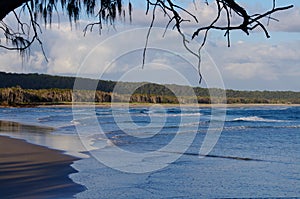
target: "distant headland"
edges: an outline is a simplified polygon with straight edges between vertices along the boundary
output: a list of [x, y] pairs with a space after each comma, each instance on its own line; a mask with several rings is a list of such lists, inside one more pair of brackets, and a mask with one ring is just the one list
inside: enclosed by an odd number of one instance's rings
[[[82, 89], [74, 91], [73, 88], [76, 77], [56, 76], [41, 74], [20, 74], [0, 72], [0, 105], [5, 106], [25, 106], [48, 105], [70, 104], [73, 100], [77, 102], [88, 103], [108, 103], [112, 102], [121, 103], [128, 102], [132, 103], [167, 104], [211, 104], [212, 100], [209, 94], [211, 90], [218, 92], [223, 90], [216, 88], [208, 88], [194, 87], [192, 88], [196, 96], [192, 97], [187, 91], [192, 89], [188, 86], [176, 85], [163, 85], [152, 83], [144, 83], [139, 87], [140, 83], [124, 82], [118, 82], [122, 89], [118, 89], [118, 93], [113, 90], [117, 82], [84, 78], [79, 78], [85, 85]], [[300, 104], [300, 92], [288, 91], [248, 91], [226, 90], [226, 98], [213, 99], [213, 103], [226, 104]], [[134, 89], [133, 93], [129, 92]]]

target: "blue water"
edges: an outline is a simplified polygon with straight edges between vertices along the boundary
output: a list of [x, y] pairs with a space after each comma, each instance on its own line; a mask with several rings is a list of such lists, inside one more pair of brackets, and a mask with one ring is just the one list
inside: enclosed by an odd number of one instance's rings
[[[225, 113], [225, 109], [215, 110], [208, 108], [156, 106], [152, 107], [116, 108], [64, 108], [60, 107], [26, 108], [0, 108], [0, 120], [13, 121], [33, 125], [53, 127], [53, 131], [48, 133], [26, 132], [0, 132], [13, 137], [25, 139], [33, 143], [63, 150], [70, 154], [76, 155], [84, 158], [72, 164], [79, 172], [70, 176], [75, 182], [86, 185], [87, 191], [77, 194], [76, 198], [197, 198], [264, 197], [300, 197], [300, 107], [271, 106], [251, 107], [227, 108], [224, 120], [221, 114]], [[207, 155], [199, 152], [201, 147], [208, 142], [212, 147]], [[221, 128], [220, 135], [215, 130]], [[217, 137], [216, 144], [213, 142]]]

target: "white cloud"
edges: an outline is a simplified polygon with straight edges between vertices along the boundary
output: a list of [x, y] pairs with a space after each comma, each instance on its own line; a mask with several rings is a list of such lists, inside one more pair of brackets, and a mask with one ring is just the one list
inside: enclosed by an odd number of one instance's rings
[[[94, 77], [103, 72], [105, 66], [112, 64], [105, 72], [105, 79], [117, 79], [124, 73], [142, 63], [142, 50], [145, 44], [147, 29], [139, 30], [133, 28], [140, 27], [149, 27], [150, 16], [144, 16], [144, 10], [134, 9], [133, 25], [117, 25], [117, 30], [103, 31], [101, 36], [96, 31], [92, 33], [88, 33], [86, 37], [83, 36], [82, 28], [86, 22], [80, 21], [81, 26], [76, 30], [70, 30], [69, 22], [61, 22], [59, 30], [56, 24], [52, 24], [52, 29], [47, 29], [43, 34], [44, 49], [50, 62], [46, 62], [38, 45], [32, 46], [31, 55], [23, 64], [18, 53], [0, 49], [0, 70], [10, 72], [34, 72], [54, 74], [71, 74], [75, 75], [83, 63], [82, 72], [86, 75], [96, 75]], [[300, 82], [297, 78], [300, 74], [300, 40], [293, 40], [288, 42], [283, 39], [275, 44], [266, 42], [258, 43], [250, 40], [246, 41], [240, 39], [229, 48], [226, 47], [226, 40], [215, 37], [213, 41], [208, 41], [206, 48], [219, 68], [228, 87], [242, 89], [273, 89], [280, 86], [279, 82], [285, 82], [285, 86], [279, 87], [283, 89], [296, 89]], [[138, 76], [132, 79], [160, 81], [164, 83], [180, 83], [176, 75], [181, 74], [189, 79], [192, 84], [197, 85], [199, 78], [196, 69], [187, 62], [194, 62], [194, 58], [183, 48], [181, 38], [174, 32], [168, 31], [164, 39], [161, 32], [153, 30], [149, 42], [149, 47], [154, 49], [147, 51], [146, 57], [148, 65], [146, 69], [139, 73], [139, 69], [133, 73]], [[271, 23], [270, 29], [274, 31], [297, 31], [300, 26], [299, 8], [295, 9], [287, 15], [277, 16], [281, 19], [280, 26], [275, 26]], [[213, 16], [215, 7], [202, 5], [204, 7], [197, 7], [197, 11], [200, 22], [204, 24], [209, 22], [209, 17]], [[203, 56], [202, 70], [204, 77], [213, 78], [216, 72], [210, 69], [214, 67], [212, 61]], [[159, 15], [157, 25], [164, 27], [166, 20], [163, 15]], [[177, 74], [169, 73], [163, 66], [173, 67]], [[129, 29], [134, 29], [130, 32], [123, 32]], [[289, 37], [289, 33], [284, 33], [285, 37]], [[96, 50], [90, 55], [92, 49]], [[298, 23], [297, 28], [293, 25]], [[87, 61], [85, 59], [89, 55]]]
[[269, 29], [272, 31], [291, 32], [300, 32], [300, 7], [297, 6], [289, 10], [281, 12], [276, 13], [271, 16], [279, 20], [279, 22], [275, 22], [271, 20], [271, 22], [269, 26]]
[[14, 72], [22, 72], [24, 67], [23, 68], [22, 63], [21, 65], [22, 60], [20, 56], [21, 55], [15, 52], [9, 51], [7, 51], [2, 49], [0, 55], [0, 69], [1, 71]]
[[[295, 80], [295, 77], [300, 75], [300, 52], [298, 48], [300, 41], [294, 41], [292, 42], [282, 42], [275, 45], [265, 42], [261, 43], [239, 42], [233, 44], [231, 48], [227, 48], [223, 45], [218, 44], [217, 47], [211, 47], [207, 46], [208, 51], [209, 51], [220, 69], [227, 84], [231, 88], [237, 88], [242, 89], [243, 87], [249, 89], [271, 89], [275, 89], [281, 81], [281, 88], [284, 84], [286, 89], [295, 89], [300, 90], [296, 85], [299, 85], [300, 80]], [[248, 81], [256, 82], [246, 86], [242, 83], [248, 82]], [[241, 84], [235, 84], [238, 80]]]
[[233, 78], [242, 80], [247, 79], [251, 79], [258, 78], [266, 80], [275, 80], [278, 78], [276, 74], [271, 67], [267, 66], [262, 63], [230, 63], [232, 64], [228, 64], [225, 68], [225, 72], [227, 72], [227, 76], [229, 76]]

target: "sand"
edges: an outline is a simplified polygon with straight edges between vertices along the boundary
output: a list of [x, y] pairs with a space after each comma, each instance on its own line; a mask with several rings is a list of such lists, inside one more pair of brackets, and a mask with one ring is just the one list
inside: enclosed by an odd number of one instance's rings
[[70, 166], [76, 158], [64, 154], [60, 151], [54, 150], [44, 147], [30, 144], [22, 140], [14, 139], [2, 136], [0, 136], [0, 198], [72, 198], [77, 193], [85, 190], [84, 186], [74, 183], [68, 176], [69, 174], [78, 172]]

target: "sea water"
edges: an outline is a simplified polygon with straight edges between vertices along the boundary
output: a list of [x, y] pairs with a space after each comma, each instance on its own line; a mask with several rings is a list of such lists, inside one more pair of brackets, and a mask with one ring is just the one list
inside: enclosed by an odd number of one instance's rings
[[[51, 127], [49, 131], [43, 132], [31, 131], [24, 127], [22, 131], [2, 131], [1, 134], [23, 139], [29, 142], [65, 151], [69, 154], [83, 158], [72, 165], [80, 172], [70, 176], [74, 181], [87, 187], [86, 191], [76, 195], [77, 198], [189, 198], [209, 197], [213, 198], [236, 197], [300, 197], [300, 107], [284, 106], [264, 106], [227, 108], [225, 113], [224, 108], [220, 108], [226, 117], [211, 117], [215, 112], [210, 108], [186, 107], [154, 106], [150, 107], [115, 108], [95, 107], [90, 108], [84, 107], [74, 109], [67, 107], [11, 108], [0, 108], [0, 120], [11, 121], [34, 126]], [[219, 138], [207, 154], [200, 154], [200, 148], [204, 144], [211, 129], [216, 136], [209, 139]], [[220, 134], [214, 132], [221, 127]], [[213, 124], [222, 124], [215, 128]]]

